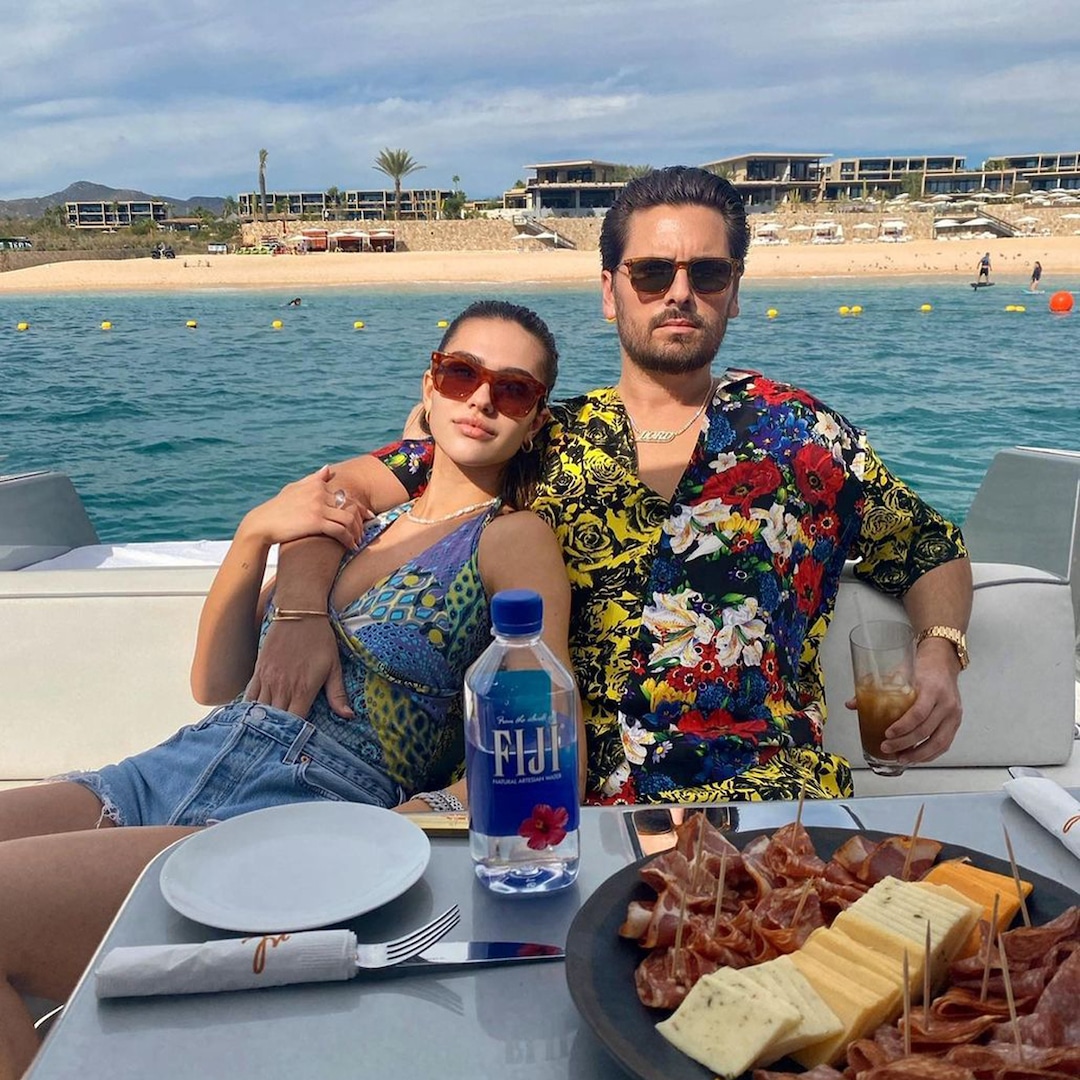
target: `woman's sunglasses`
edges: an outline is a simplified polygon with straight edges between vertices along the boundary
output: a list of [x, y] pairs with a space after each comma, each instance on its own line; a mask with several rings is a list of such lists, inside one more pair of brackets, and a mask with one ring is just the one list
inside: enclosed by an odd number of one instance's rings
[[631, 286], [638, 294], [653, 294], [665, 292], [669, 289], [679, 269], [686, 269], [691, 286], [697, 294], [716, 294], [724, 292], [744, 269], [740, 259], [721, 257], [712, 257], [681, 261], [655, 257], [643, 257], [626, 260], [622, 265], [626, 267]]
[[525, 374], [493, 371], [465, 356], [433, 351], [431, 373], [435, 389], [441, 396], [460, 401], [467, 400], [482, 383], [490, 387], [492, 404], [499, 413], [513, 419], [523, 419], [545, 397], [547, 390], [543, 383]]

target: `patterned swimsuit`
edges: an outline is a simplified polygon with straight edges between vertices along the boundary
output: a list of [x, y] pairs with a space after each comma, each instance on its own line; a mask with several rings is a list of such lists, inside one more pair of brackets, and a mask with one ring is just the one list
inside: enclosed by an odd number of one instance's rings
[[[324, 693], [318, 695], [306, 719], [350, 751], [391, 777], [406, 793], [443, 786], [462, 773], [464, 760], [461, 695], [465, 670], [491, 640], [488, 601], [478, 569], [478, 545], [481, 532], [499, 511], [497, 506], [469, 520], [375, 584], [340, 611], [331, 611], [347, 693], [356, 719], [340, 719], [330, 709]], [[408, 508], [408, 503], [380, 515], [366, 527], [362, 545], [368, 545]], [[339, 575], [357, 553], [348, 553], [339, 567]]]

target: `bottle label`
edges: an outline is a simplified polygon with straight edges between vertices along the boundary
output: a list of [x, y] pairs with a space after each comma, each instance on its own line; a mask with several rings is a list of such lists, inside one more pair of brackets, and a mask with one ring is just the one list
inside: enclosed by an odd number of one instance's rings
[[521, 835], [531, 848], [538, 851], [558, 845], [578, 824], [576, 728], [572, 717], [553, 711], [550, 677], [543, 670], [501, 671], [482, 695], [475, 698], [478, 745], [468, 745], [467, 770], [472, 830], [490, 836]]

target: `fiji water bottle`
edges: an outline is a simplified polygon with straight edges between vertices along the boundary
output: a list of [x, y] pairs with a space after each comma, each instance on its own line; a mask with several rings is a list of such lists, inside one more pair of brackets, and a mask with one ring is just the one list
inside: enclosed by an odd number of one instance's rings
[[543, 599], [530, 589], [497, 592], [490, 605], [495, 640], [465, 674], [465, 720], [467, 781], [470, 819], [470, 849], [478, 879], [494, 892], [509, 895], [543, 894], [569, 886], [577, 877], [579, 857], [577, 759], [577, 702], [573, 678], [541, 639]]

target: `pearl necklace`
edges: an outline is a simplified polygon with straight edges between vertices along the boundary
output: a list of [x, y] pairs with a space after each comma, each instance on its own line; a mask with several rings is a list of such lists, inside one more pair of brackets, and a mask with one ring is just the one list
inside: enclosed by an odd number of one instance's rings
[[627, 408], [626, 412], [636, 441], [640, 443], [668, 443], [685, 433], [701, 417], [713, 395], [716, 384], [712, 379], [706, 397], [687, 423], [677, 430], [647, 429], [641, 430]]
[[417, 524], [428, 525], [442, 523], [465, 516], [476, 511], [493, 506], [498, 501], [498, 497], [468, 505], [460, 509], [439, 517], [427, 518], [415, 514], [411, 506], [404, 515]]

